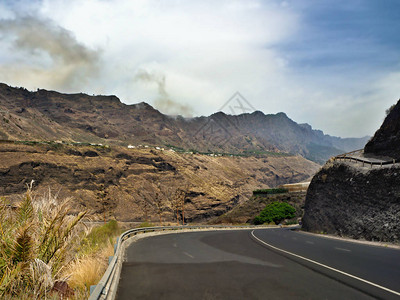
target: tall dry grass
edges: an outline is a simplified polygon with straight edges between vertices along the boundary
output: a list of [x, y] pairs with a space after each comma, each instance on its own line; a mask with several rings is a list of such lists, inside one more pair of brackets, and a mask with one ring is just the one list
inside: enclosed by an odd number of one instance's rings
[[111, 221], [101, 226], [93, 227], [87, 236], [83, 241], [77, 255], [77, 259], [68, 265], [64, 273], [68, 280], [69, 285], [75, 290], [75, 299], [81, 299], [89, 297], [90, 286], [97, 284], [105, 272], [108, 266], [108, 258], [114, 254], [114, 243], [117, 237], [121, 232], [116, 221]]
[[113, 245], [110, 242], [107, 247], [98, 252], [80, 257], [68, 266], [67, 272], [69, 279], [68, 281], [71, 286], [76, 289], [89, 290], [90, 286], [96, 284], [101, 278], [104, 272], [108, 265], [107, 262], [108, 257], [113, 255], [114, 249]]

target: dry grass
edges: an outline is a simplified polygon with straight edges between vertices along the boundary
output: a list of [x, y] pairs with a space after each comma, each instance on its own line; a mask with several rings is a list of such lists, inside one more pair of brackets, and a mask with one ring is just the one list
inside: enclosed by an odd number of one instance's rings
[[90, 286], [92, 285], [96, 285], [103, 275], [108, 266], [108, 258], [114, 254], [114, 244], [116, 237], [121, 233], [117, 223], [114, 220], [108, 223], [100, 226], [93, 227], [92, 229], [83, 240], [79, 249], [76, 255], [76, 259], [72, 261], [68, 265], [64, 270], [63, 277], [67, 279], [69, 286], [74, 289], [75, 294], [73, 298], [78, 299], [86, 298], [89, 296]]
[[101, 278], [103, 273], [106, 268], [106, 263], [101, 258], [93, 257], [83, 257], [73, 262], [70, 266], [72, 272], [71, 276], [68, 280], [71, 287], [75, 289], [89, 290], [91, 285], [96, 285]]
[[114, 247], [110, 242], [105, 248], [98, 252], [94, 254], [90, 255], [86, 255], [76, 260], [69, 265], [67, 270], [68, 282], [72, 288], [77, 289], [84, 289], [89, 290], [91, 285], [96, 285], [101, 278], [105, 271], [108, 265], [108, 257], [113, 255]]

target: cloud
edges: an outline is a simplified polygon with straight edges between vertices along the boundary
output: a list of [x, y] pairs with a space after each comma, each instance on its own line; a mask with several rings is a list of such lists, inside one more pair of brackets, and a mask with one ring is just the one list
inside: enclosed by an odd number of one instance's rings
[[[271, 48], [277, 43], [290, 37], [296, 30], [296, 16], [288, 10], [283, 10], [278, 6], [260, 1], [142, 1], [117, 0], [113, 1], [69, 1], [67, 10], [64, 1], [44, 1], [40, 13], [51, 18], [61, 26], [73, 32], [78, 40], [90, 47], [104, 48], [102, 74], [107, 74], [107, 81], [104, 77], [99, 82], [105, 89], [101, 92], [116, 94], [124, 101], [128, 103], [147, 101], [156, 106], [155, 102], [158, 97], [158, 89], [150, 89], [148, 83], [136, 81], [134, 77], [138, 70], [143, 69], [165, 75], [168, 81], [168, 92], [171, 99], [185, 106], [191, 106], [197, 115], [214, 113], [238, 89], [250, 99], [261, 98], [261, 85], [265, 91], [271, 86], [277, 86], [281, 79], [281, 70], [284, 66], [284, 61]], [[271, 110], [280, 111], [277, 104]], [[277, 99], [270, 102], [279, 103]], [[98, 87], [92, 86], [95, 91]]]
[[56, 89], [62, 92], [85, 92], [91, 94], [115, 94], [125, 103], [148, 102], [165, 113], [177, 114], [210, 115], [219, 109], [237, 90], [257, 109], [267, 113], [285, 112], [296, 122], [307, 123], [330, 134], [347, 137], [371, 134], [380, 126], [384, 112], [398, 97], [399, 51], [400, 41], [395, 32], [400, 31], [395, 0], [386, 6], [372, 1], [349, 3], [345, 0], [317, 2], [313, 1], [275, 0], [268, 1], [254, 0], [189, 1], [171, 0], [89, 0], [43, 0], [37, 1], [19, 0], [0, 5], [0, 80], [13, 85]]
[[43, 88], [60, 89], [64, 91], [75, 91], [83, 87], [89, 81], [96, 76], [99, 69], [99, 60], [100, 56], [98, 51], [91, 50], [76, 41], [72, 33], [58, 26], [49, 20], [45, 20], [32, 17], [20, 17], [20, 18], [0, 20], [0, 43], [11, 52], [15, 59], [11, 62], [5, 62], [0, 65], [1, 80], [8, 82], [18, 83], [22, 86], [30, 88], [37, 87]]

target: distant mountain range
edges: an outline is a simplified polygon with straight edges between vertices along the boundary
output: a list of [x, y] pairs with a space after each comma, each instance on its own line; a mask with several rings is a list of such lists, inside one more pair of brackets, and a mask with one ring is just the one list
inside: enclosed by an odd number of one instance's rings
[[274, 152], [299, 155], [321, 164], [334, 155], [363, 148], [370, 137], [356, 138], [343, 138], [326, 135], [321, 130], [313, 130], [309, 124], [297, 124], [284, 113], [266, 115], [259, 111], [237, 115], [229, 115], [219, 112], [207, 117], [184, 118], [180, 116], [174, 117], [164, 115], [145, 102], [127, 106], [115, 96], [91, 96], [84, 94], [65, 94], [40, 89], [34, 93], [22, 88], [16, 88], [0, 83], [0, 140], [56, 140], [123, 145], [140, 145], [171, 146], [191, 151], [262, 155]]

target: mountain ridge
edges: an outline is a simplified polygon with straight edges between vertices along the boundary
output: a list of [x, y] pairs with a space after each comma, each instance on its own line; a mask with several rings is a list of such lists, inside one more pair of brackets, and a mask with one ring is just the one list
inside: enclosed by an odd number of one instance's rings
[[5, 112], [1, 121], [0, 139], [17, 140], [62, 140], [82, 142], [124, 145], [132, 144], [169, 145], [202, 152], [219, 152], [237, 154], [249, 153], [280, 152], [300, 155], [321, 164], [334, 155], [362, 148], [369, 137], [344, 139], [324, 134], [322, 131], [313, 129], [309, 124], [298, 124], [282, 112], [275, 114], [265, 114], [259, 111], [237, 115], [228, 115], [223, 112], [217, 112], [211, 115], [191, 118], [164, 115], [149, 104], [144, 102], [126, 105], [116, 96], [91, 96], [83, 93], [67, 94], [39, 89], [35, 93], [22, 88], [14, 88], [0, 82], [0, 108]]

